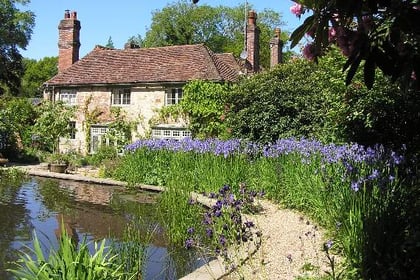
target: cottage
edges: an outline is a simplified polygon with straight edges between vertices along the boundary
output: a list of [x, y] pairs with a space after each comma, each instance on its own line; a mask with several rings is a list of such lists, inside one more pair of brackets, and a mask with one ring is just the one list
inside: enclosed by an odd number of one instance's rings
[[[75, 129], [68, 139], [60, 139], [60, 152], [72, 150], [84, 153], [94, 153], [101, 144], [110, 144], [107, 136], [108, 126], [113, 120], [112, 108], [119, 108], [128, 120], [137, 123], [132, 140], [149, 135], [156, 138], [172, 138], [179, 139], [190, 136], [186, 123], [181, 121], [161, 123], [150, 125], [150, 121], [161, 107], [178, 103], [182, 98], [182, 88], [188, 81], [201, 80], [220, 82], [235, 82], [242, 75], [259, 71], [258, 44], [259, 29], [256, 25], [256, 12], [249, 11], [247, 30], [247, 49], [245, 63], [239, 61], [230, 53], [216, 54], [203, 44], [170, 46], [151, 48], [139, 48], [128, 43], [124, 49], [114, 49], [98, 46], [79, 61], [79, 52], [80, 42], [79, 37], [81, 26], [76, 12], [66, 11], [59, 25], [59, 51], [58, 74], [44, 84], [44, 98], [54, 101], [59, 100], [71, 106], [77, 106], [77, 113], [70, 125]], [[281, 62], [281, 44], [278, 39], [271, 44], [273, 58], [272, 63]], [[94, 122], [87, 127], [85, 123], [95, 115]]]

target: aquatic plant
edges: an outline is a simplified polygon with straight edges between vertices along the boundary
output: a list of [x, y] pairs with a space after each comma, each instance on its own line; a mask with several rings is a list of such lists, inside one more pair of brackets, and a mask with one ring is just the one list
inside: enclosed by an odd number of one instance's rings
[[35, 231], [33, 241], [33, 249], [28, 247], [30, 253], [21, 252], [21, 258], [16, 263], [16, 268], [7, 270], [20, 279], [46, 280], [79, 279], [93, 280], [112, 279], [133, 279], [133, 276], [128, 274], [123, 271], [123, 265], [115, 262], [116, 255], [110, 249], [105, 246], [106, 241], [105, 239], [98, 243], [94, 242], [94, 254], [90, 254], [89, 247], [89, 243], [85, 238], [78, 246], [65, 230], [62, 225], [62, 234], [59, 238], [59, 246], [57, 250], [52, 250], [48, 256], [44, 255], [40, 242]]

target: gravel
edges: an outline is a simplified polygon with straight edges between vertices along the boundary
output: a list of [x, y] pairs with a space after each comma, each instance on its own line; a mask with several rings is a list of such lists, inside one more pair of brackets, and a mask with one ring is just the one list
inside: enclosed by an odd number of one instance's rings
[[249, 217], [262, 232], [262, 243], [260, 249], [241, 266], [223, 279], [227, 280], [236, 279], [286, 279], [294, 279], [301, 277], [300, 279], [317, 278], [324, 274], [328, 269], [328, 260], [324, 251], [322, 249], [325, 241], [326, 243], [325, 234], [321, 228], [298, 212], [282, 208], [266, 200], [262, 200], [261, 204], [264, 210], [260, 213]]

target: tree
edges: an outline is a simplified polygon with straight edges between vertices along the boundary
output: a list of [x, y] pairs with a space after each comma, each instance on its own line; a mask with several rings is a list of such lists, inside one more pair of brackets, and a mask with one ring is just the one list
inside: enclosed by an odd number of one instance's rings
[[418, 0], [401, 1], [391, 0], [386, 1], [380, 0], [359, 1], [355, 3], [350, 1], [330, 1], [296, 0], [296, 4], [290, 10], [298, 16], [310, 10], [312, 14], [291, 34], [292, 47], [297, 44], [307, 33], [314, 41], [305, 47], [304, 52], [306, 56], [314, 59], [325, 54], [331, 44], [337, 44], [348, 59], [344, 66], [347, 71], [346, 83], [349, 84], [354, 76], [358, 67], [363, 65], [364, 73], [364, 82], [370, 88], [372, 87], [377, 67], [394, 80], [398, 80], [406, 88], [419, 89], [420, 65], [420, 5]]
[[132, 36], [127, 40], [127, 44], [129, 44], [133, 45], [137, 47], [143, 47], [144, 45], [144, 41], [141, 35], [139, 34], [136, 36]]
[[16, 151], [20, 148], [28, 147], [31, 143], [32, 137], [31, 131], [36, 115], [34, 107], [27, 98], [5, 97], [6, 96], [0, 98], [0, 138], [5, 135], [4, 139], [0, 139], [6, 142], [6, 151], [2, 151], [6, 154], [9, 154], [9, 157], [16, 157], [17, 155]]
[[33, 127], [33, 133], [38, 137], [38, 141], [46, 147], [51, 149], [53, 153], [59, 153], [59, 138], [67, 136], [70, 134], [71, 130], [69, 123], [74, 114], [75, 107], [70, 107], [59, 101], [55, 102], [48, 101], [44, 101], [41, 106], [37, 107], [37, 112], [39, 116], [36, 120], [35, 124]]
[[[151, 27], [147, 32], [144, 41], [144, 47], [151, 47], [175, 45], [205, 43], [209, 48], [215, 52], [231, 52], [238, 57], [244, 48], [244, 6], [240, 5], [232, 8], [223, 6], [213, 7], [207, 5], [193, 6], [186, 0], [181, 0], [173, 4], [167, 6], [160, 10], [155, 11], [153, 14]], [[273, 37], [274, 28], [281, 26], [283, 24], [278, 13], [271, 10], [264, 10], [258, 14], [258, 19], [257, 23], [261, 30], [259, 45], [267, 47], [261, 47], [261, 64], [268, 69], [269, 63], [269, 41]]]
[[22, 78], [21, 87], [21, 95], [27, 97], [41, 97], [42, 95], [41, 87], [43, 83], [51, 78], [58, 73], [58, 57], [46, 57], [39, 60], [29, 59], [23, 58], [24, 74]]
[[17, 95], [20, 87], [20, 79], [23, 74], [23, 70], [22, 57], [18, 49], [25, 49], [29, 42], [34, 24], [34, 14], [29, 11], [21, 11], [16, 8], [15, 4], [26, 5], [30, 0], [2, 0], [0, 3], [0, 95], [7, 93]]
[[106, 43], [105, 47], [110, 48], [114, 48], [114, 44], [111, 35], [108, 39], [107, 44]]

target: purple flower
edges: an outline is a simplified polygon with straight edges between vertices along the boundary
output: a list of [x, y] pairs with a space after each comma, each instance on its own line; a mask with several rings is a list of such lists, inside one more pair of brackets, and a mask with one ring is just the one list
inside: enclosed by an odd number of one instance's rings
[[368, 177], [368, 179], [373, 180], [378, 178], [380, 174], [379, 175], [379, 171], [375, 169], [374, 171], [373, 169], [372, 175], [371, 173]]
[[324, 245], [325, 250], [328, 251], [333, 245], [333, 241], [332, 240], [328, 240]]
[[289, 262], [292, 262], [292, 256], [293, 255], [290, 254], [286, 255], [286, 259], [287, 258]]
[[360, 183], [357, 181], [353, 182], [351, 184], [351, 189], [356, 192], [359, 191], [360, 187]]
[[227, 241], [225, 236], [223, 235], [221, 235], [219, 239], [219, 243], [223, 246], [225, 246]]
[[191, 249], [194, 245], [194, 240], [192, 238], [188, 238], [185, 242], [185, 248], [187, 249]]
[[247, 228], [249, 228], [254, 227], [254, 223], [251, 221], [247, 221], [244, 223]]
[[206, 234], [208, 238], [212, 238], [213, 236], [213, 229], [211, 228], [206, 228]]
[[221, 210], [217, 210], [214, 212], [214, 216], [216, 217], [220, 217], [222, 215], [222, 211]]
[[187, 229], [187, 233], [191, 235], [192, 234], [193, 234], [195, 230], [193, 229], [195, 228], [191, 227]]

